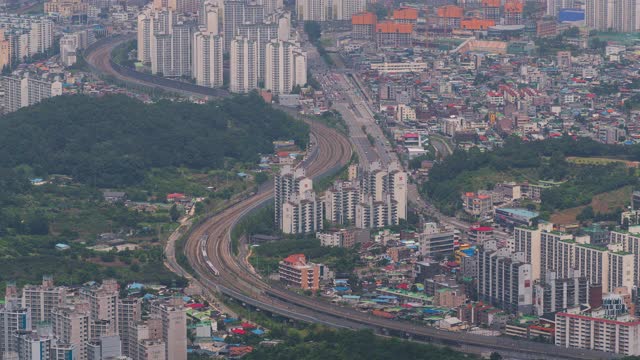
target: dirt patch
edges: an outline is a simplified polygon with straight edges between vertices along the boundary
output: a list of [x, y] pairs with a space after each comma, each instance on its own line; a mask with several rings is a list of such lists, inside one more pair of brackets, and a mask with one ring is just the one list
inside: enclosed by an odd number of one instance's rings
[[[606, 213], [615, 211], [618, 208], [623, 208], [629, 203], [632, 190], [632, 186], [627, 186], [613, 191], [596, 195], [592, 200], [590, 205], [593, 207], [595, 213]], [[577, 223], [576, 216], [587, 206], [580, 206], [561, 211], [556, 213], [551, 216], [551, 222], [555, 224], [563, 225]]]

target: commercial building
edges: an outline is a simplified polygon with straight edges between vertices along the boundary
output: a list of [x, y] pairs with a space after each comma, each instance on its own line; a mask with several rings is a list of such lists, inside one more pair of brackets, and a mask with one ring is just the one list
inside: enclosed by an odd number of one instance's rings
[[453, 230], [440, 227], [435, 223], [425, 223], [423, 230], [418, 236], [418, 240], [420, 248], [420, 256], [433, 258], [444, 259], [453, 254], [454, 250], [454, 246], [455, 234]]
[[478, 244], [480, 245], [487, 240], [494, 239], [494, 228], [487, 226], [472, 226], [468, 232], [468, 238], [471, 243]]
[[464, 211], [469, 214], [475, 216], [487, 216], [493, 214], [493, 204], [492, 195], [488, 192], [483, 192], [481, 191], [477, 193], [471, 192], [467, 192], [462, 195], [462, 199], [463, 207]]
[[412, 39], [413, 25], [400, 23], [400, 24], [389, 21], [376, 23], [375, 30], [375, 38], [377, 47], [382, 48], [382, 47], [399, 48], [407, 48], [412, 46]]
[[524, 209], [514, 208], [496, 208], [495, 213], [494, 220], [498, 223], [502, 225], [510, 227], [519, 226], [531, 226], [533, 223], [533, 219], [537, 218], [539, 215], [537, 212]]
[[51, 16], [55, 16], [61, 19], [77, 23], [86, 22], [89, 5], [86, 1], [80, 0], [52, 0], [44, 2], [44, 12]]
[[589, 349], [625, 355], [640, 355], [640, 320], [629, 315], [620, 316], [612, 319], [605, 317], [604, 311], [600, 311], [589, 314], [582, 314], [576, 309], [572, 309], [566, 312], [557, 312], [555, 318], [555, 346]]
[[230, 91], [236, 93], [246, 93], [258, 88], [258, 60], [259, 55], [256, 41], [241, 37], [237, 37], [231, 42], [230, 49]]
[[306, 290], [319, 290], [320, 272], [320, 265], [309, 262], [308, 263], [304, 254], [291, 254], [279, 263], [279, 268], [278, 272], [280, 281], [290, 286]]
[[506, 247], [499, 248], [496, 240], [487, 240], [484, 245], [480, 246], [477, 254], [478, 262], [478, 268], [477, 287], [478, 299], [484, 301], [511, 313], [517, 313], [530, 314], [533, 309], [533, 285], [531, 264], [524, 262], [524, 254], [520, 252], [515, 253]]
[[428, 70], [428, 64], [424, 62], [396, 62], [392, 63], [388, 62], [381, 63], [371, 63], [371, 70], [375, 70], [382, 73], [392, 73], [421, 72]]
[[47, 98], [55, 96], [62, 95], [62, 83], [56, 79], [55, 81], [41, 80], [32, 77], [27, 73], [17, 76], [2, 76], [2, 87], [4, 91], [4, 110], [6, 114], [17, 110], [23, 107], [34, 105]]

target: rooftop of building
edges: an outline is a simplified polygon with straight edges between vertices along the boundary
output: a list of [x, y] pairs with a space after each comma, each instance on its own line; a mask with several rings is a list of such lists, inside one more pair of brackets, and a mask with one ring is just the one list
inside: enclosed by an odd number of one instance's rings
[[538, 212], [532, 211], [526, 209], [518, 208], [500, 208], [495, 210], [505, 212], [512, 215], [517, 216], [528, 218], [534, 218], [540, 215], [539, 214]]
[[412, 24], [396, 23], [389, 21], [387, 21], [376, 24], [376, 33], [392, 33], [411, 34], [413, 30]]
[[377, 22], [377, 18], [375, 14], [370, 12], [362, 12], [364, 13], [359, 13], [352, 16], [352, 25], [375, 25]]

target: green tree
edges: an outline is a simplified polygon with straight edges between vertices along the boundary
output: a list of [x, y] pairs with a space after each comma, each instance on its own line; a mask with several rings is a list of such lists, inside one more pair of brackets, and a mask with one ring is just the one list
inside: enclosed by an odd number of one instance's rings
[[177, 221], [180, 217], [180, 213], [178, 209], [176, 204], [173, 204], [170, 209], [169, 211], [169, 215], [172, 222], [173, 222]]

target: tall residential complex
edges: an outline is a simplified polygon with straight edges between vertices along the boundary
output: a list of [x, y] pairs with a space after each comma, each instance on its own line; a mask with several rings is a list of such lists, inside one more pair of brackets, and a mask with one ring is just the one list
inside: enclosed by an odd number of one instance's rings
[[[4, 59], [8, 59], [11, 64], [17, 63], [36, 54], [45, 52], [53, 46], [54, 36], [54, 24], [52, 20], [47, 17], [41, 16], [32, 16], [9, 14], [0, 14], [0, 41], [7, 41], [6, 46], [0, 46], [0, 60]], [[0, 66], [8, 65], [0, 62]]]
[[223, 83], [223, 50], [224, 42], [222, 37], [211, 32], [196, 32], [193, 36], [193, 77], [198, 85], [210, 87], [222, 87]]
[[313, 191], [313, 183], [311, 179], [307, 178], [303, 168], [292, 168], [289, 166], [284, 166], [274, 177], [274, 219], [277, 226], [285, 233], [295, 234], [296, 233], [311, 233], [322, 229], [324, 214], [322, 203]]
[[307, 81], [307, 68], [306, 53], [302, 51], [299, 45], [293, 42], [273, 40], [266, 45], [265, 58], [265, 88], [275, 94], [289, 94], [296, 85], [303, 86]]
[[638, 29], [637, 18], [638, 0], [586, 0], [585, 5], [586, 9], [585, 14], [585, 18], [587, 27], [598, 30], [607, 30], [611, 29], [620, 32], [633, 32]]
[[165, 344], [165, 358], [168, 360], [187, 360], [187, 340], [186, 335], [187, 331], [186, 320], [186, 310], [183, 304], [182, 298], [178, 297], [168, 299], [158, 300], [151, 303], [151, 317], [161, 319], [162, 340]]
[[232, 0], [230, 1], [224, 1], [224, 14], [223, 21], [225, 44], [225, 49], [230, 49], [231, 42], [233, 41], [238, 34], [238, 27], [242, 24], [248, 23], [255, 24], [263, 22], [265, 18], [265, 13], [263, 5], [249, 4], [246, 1]]
[[230, 91], [236, 93], [246, 93], [258, 88], [258, 49], [256, 41], [241, 37], [237, 37], [231, 42], [230, 49]]
[[138, 60], [150, 64], [152, 73], [170, 77], [191, 76], [191, 39], [194, 28], [193, 24], [181, 20], [177, 13], [169, 9], [156, 10], [147, 8], [138, 17]]
[[367, 2], [366, 0], [296, 0], [296, 15], [298, 20], [305, 21], [320, 21], [343, 20], [350, 20], [353, 15], [366, 10]]
[[520, 252], [511, 252], [508, 247], [499, 248], [496, 240], [487, 240], [480, 248], [478, 255], [478, 269], [477, 286], [478, 298], [512, 313], [531, 313], [533, 305], [533, 291], [532, 266], [524, 261], [524, 254]]
[[569, 8], [572, 9], [576, 7], [575, 0], [547, 0], [546, 5], [546, 15], [553, 16], [557, 16], [560, 10], [561, 9], [565, 9]]
[[62, 95], [62, 84], [59, 80], [52, 81], [36, 79], [31, 77], [26, 73], [20, 76], [2, 76], [2, 88], [4, 91], [4, 113], [10, 113], [24, 107], [36, 104], [47, 98], [55, 96]]
[[105, 280], [102, 284], [92, 283], [76, 288], [54, 286], [52, 277], [45, 276], [41, 285], [27, 285], [22, 290], [21, 299], [14, 284], [7, 285], [4, 305], [0, 305], [0, 359], [56, 359], [95, 360], [124, 358], [136, 360], [186, 359], [186, 314], [181, 298], [152, 301], [149, 305], [149, 319], [142, 323], [142, 298], [130, 297], [119, 299], [119, 286], [114, 280]]
[[407, 177], [405, 172], [401, 170], [398, 164], [392, 163], [385, 170], [377, 161], [367, 170], [352, 168], [353, 178], [348, 181], [337, 181], [324, 194], [325, 213], [326, 219], [337, 224], [346, 225], [354, 225], [358, 228], [375, 228], [398, 224], [401, 219], [406, 219], [407, 213]]

